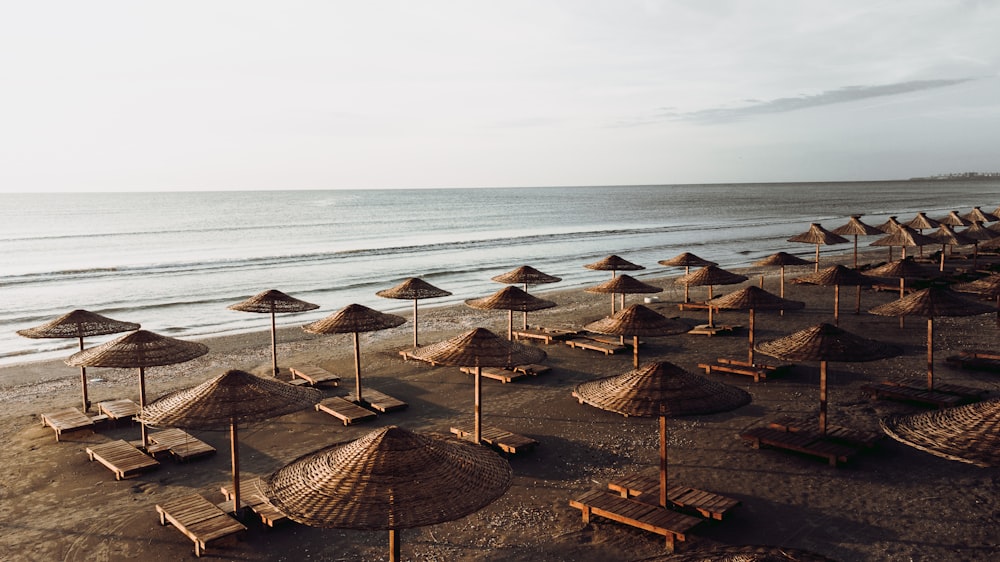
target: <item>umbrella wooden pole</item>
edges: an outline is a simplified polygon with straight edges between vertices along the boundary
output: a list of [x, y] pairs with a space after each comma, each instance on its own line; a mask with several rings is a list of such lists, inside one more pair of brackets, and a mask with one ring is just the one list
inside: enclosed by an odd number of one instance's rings
[[748, 327], [749, 331], [748, 338], [749, 342], [748, 359], [748, 365], [753, 368], [754, 362], [754, 333], [755, 311], [751, 308], [749, 311]]
[[615, 314], [616, 310], [616, 301], [615, 297], [616, 297], [615, 293], [611, 293], [611, 313], [612, 317]]
[[860, 314], [861, 298], [861, 285], [856, 285], [856, 302], [855, 313], [856, 315]]
[[659, 498], [660, 507], [667, 507], [667, 495], [668, 487], [667, 470], [668, 460], [667, 456], [666, 421], [666, 416], [660, 414], [659, 418], [660, 440], [660, 470], [659, 481], [660, 485]]
[[[88, 397], [88, 393], [86, 373], [86, 367], [81, 365], [81, 376], [82, 396], [83, 408], [84, 412], [88, 412], [90, 408], [90, 403]], [[83, 336], [79, 336], [79, 347], [80, 351], [84, 351], [84, 341]]]
[[419, 348], [418, 339], [418, 300], [414, 298], [413, 303], [413, 318], [414, 326], [413, 345], [414, 349]]
[[276, 351], [276, 325], [274, 304], [272, 301], [271, 306], [271, 337], [272, 359], [272, 373], [274, 377], [277, 377], [279, 372]]
[[141, 416], [146, 404], [146, 399], [144, 368], [139, 366], [140, 396], [140, 402], [139, 407], [140, 417], [141, 439], [142, 447], [145, 451], [148, 445], [147, 429], [145, 423], [141, 420]]
[[815, 257], [815, 261], [814, 272], [818, 273], [819, 269], [820, 244], [816, 244]]
[[[528, 329], [527, 314], [527, 310], [523, 311], [523, 324], [522, 329], [526, 330]], [[528, 285], [529, 284], [525, 283], [523, 289], [527, 294], [528, 290]]]
[[508, 328], [508, 340], [511, 341], [513, 340], [512, 331], [513, 333], [513, 309], [509, 309]]
[[400, 537], [400, 530], [396, 529], [389, 529], [390, 562], [398, 562], [400, 559], [401, 544]]
[[[713, 311], [713, 307], [710, 305], [708, 305], [708, 327], [714, 327]], [[713, 296], [713, 286], [709, 284], [708, 289], [708, 301], [712, 300]]]
[[232, 469], [233, 485], [232, 483], [233, 506], [233, 513], [238, 514], [240, 503], [239, 461], [238, 448], [238, 437], [237, 424], [235, 418], [230, 419], [231, 439], [231, 449]]
[[639, 367], [639, 335], [633, 335], [633, 363], [635, 368]]
[[[784, 298], [785, 288], [785, 267], [783, 264], [780, 268], [780, 289], [779, 296]], [[780, 310], [779, 315], [784, 316], [784, 310]]]
[[927, 386], [928, 390], [933, 390], [933, 317], [929, 317], [927, 324]]
[[[900, 299], [904, 298], [905, 294], [905, 278], [900, 276], [900, 284], [899, 297]], [[902, 329], [904, 328], [904, 321], [905, 315], [899, 315], [899, 328]]]
[[834, 325], [839, 327], [839, 298], [840, 286], [835, 284], [835, 296], [834, 319]]
[[820, 401], [819, 424], [819, 432], [822, 436], [826, 434], [827, 424], [827, 361], [823, 360], [820, 364]]
[[939, 269], [940, 272], [944, 272], [945, 256], [945, 249], [946, 245], [942, 244]]
[[474, 442], [478, 444], [481, 443], [481, 368], [478, 364], [475, 369], [474, 392]]
[[[684, 300], [685, 304], [690, 302], [689, 295], [689, 285], [685, 282], [684, 289]], [[689, 273], [689, 266], [685, 266], [685, 275], [686, 277]]]
[[362, 402], [361, 374], [360, 359], [359, 336], [358, 332], [353, 332], [353, 340], [355, 360], [356, 384], [356, 399], [358, 403]]
[[856, 233], [854, 236], [853, 263], [853, 268], [857, 270], [858, 264], [857, 260], [858, 254], [858, 236]]

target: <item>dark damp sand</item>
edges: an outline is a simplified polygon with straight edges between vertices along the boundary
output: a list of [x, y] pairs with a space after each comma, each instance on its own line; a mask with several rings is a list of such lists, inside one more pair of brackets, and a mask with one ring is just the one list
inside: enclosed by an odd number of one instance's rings
[[[811, 550], [839, 560], [992, 560], [1000, 547], [1000, 472], [931, 456], [888, 439], [843, 468], [830, 468], [821, 460], [773, 450], [754, 450], [738, 437], [739, 432], [780, 414], [815, 414], [818, 409], [818, 365], [805, 363], [787, 377], [757, 383], [736, 375], [710, 377], [751, 391], [754, 402], [736, 412], [668, 421], [671, 479], [738, 498], [742, 503], [727, 521], [704, 524], [679, 545], [683, 551], [720, 545], [766, 544]], [[588, 526], [567, 501], [626, 472], [656, 466], [658, 427], [654, 419], [625, 418], [577, 403], [570, 391], [581, 382], [630, 370], [631, 355], [606, 356], [561, 345], [546, 346], [551, 373], [507, 384], [484, 380], [484, 422], [526, 434], [542, 443], [534, 452], [511, 460], [516, 479], [510, 491], [494, 504], [461, 520], [402, 532], [403, 559], [440, 561], [635, 560], [663, 554], [661, 537], [596, 517]], [[214, 457], [183, 464], [165, 460], [159, 469], [119, 483], [105, 467], [87, 460], [84, 447], [117, 438], [138, 439], [137, 426], [73, 434], [56, 444], [51, 430], [40, 425], [37, 413], [80, 403], [77, 371], [57, 361], [4, 368], [3, 411], [0, 476], [0, 560], [118, 560], [171, 561], [192, 558], [192, 542], [172, 528], [159, 526], [154, 504], [195, 491], [217, 502], [230, 474], [227, 432], [193, 432], [220, 450]], [[364, 384], [408, 401], [410, 409], [347, 428], [326, 414], [305, 411], [241, 429], [242, 474], [266, 474], [302, 454], [394, 423], [416, 431], [446, 433], [454, 423], [471, 423], [472, 383], [459, 369], [402, 361], [396, 352], [412, 343], [412, 325], [361, 336]], [[854, 315], [854, 288], [841, 289], [841, 326], [855, 333], [904, 345], [904, 356], [870, 363], [830, 364], [830, 416], [833, 423], [877, 431], [880, 416], [923, 410], [919, 407], [863, 398], [858, 386], [888, 376], [924, 376], [926, 320], [909, 318], [901, 331], [897, 319], [864, 314], [868, 308], [895, 299], [893, 293], [864, 291], [861, 315]], [[306, 527], [288, 523], [273, 530], [252, 526], [245, 539], [208, 547], [208, 557], [238, 560], [387, 560], [387, 533]], [[233, 367], [267, 375], [270, 367], [269, 338], [265, 332], [206, 340], [212, 353], [187, 364], [148, 370], [148, 396], [196, 384]], [[935, 320], [936, 376], [940, 380], [998, 391], [999, 376], [988, 373], [956, 370], [943, 361], [951, 349], [997, 347], [995, 317], [983, 316]], [[345, 377], [342, 387], [325, 389], [327, 395], [342, 395], [354, 388], [351, 336], [312, 336], [292, 327], [279, 335], [279, 364], [317, 363]], [[746, 332], [714, 338], [690, 335], [646, 339], [642, 360], [668, 360], [696, 372], [698, 362], [718, 357], [743, 358], [747, 349]], [[757, 314], [757, 341], [778, 337], [832, 318], [833, 288], [788, 284], [785, 296], [808, 302], [805, 311]], [[423, 300], [420, 315], [420, 342], [431, 343], [481, 325], [505, 334], [507, 314], [458, 306], [437, 308]], [[531, 323], [577, 328], [608, 313], [610, 297], [578, 291], [541, 291], [560, 306], [528, 315]], [[135, 371], [91, 369], [91, 400], [138, 396]], [[704, 313], [677, 311], [684, 290], [664, 277], [660, 303], [649, 305], [695, 324], [705, 321]], [[755, 284], [766, 274], [765, 288], [777, 293], [776, 269], [746, 270]], [[746, 312], [722, 312], [721, 322], [746, 325]], [[813, 271], [806, 266], [786, 270], [787, 278]], [[703, 298], [705, 288], [691, 288], [693, 299]], [[869, 261], [882, 261], [885, 252], [869, 253]], [[716, 295], [733, 289], [716, 287]]]

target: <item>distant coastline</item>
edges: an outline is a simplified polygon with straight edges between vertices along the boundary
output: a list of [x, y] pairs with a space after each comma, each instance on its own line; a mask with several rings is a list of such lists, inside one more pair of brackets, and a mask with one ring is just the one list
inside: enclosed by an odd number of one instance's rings
[[907, 181], [959, 181], [982, 180], [995, 180], [1000, 179], [1000, 172], [961, 172], [955, 173], [911, 178]]

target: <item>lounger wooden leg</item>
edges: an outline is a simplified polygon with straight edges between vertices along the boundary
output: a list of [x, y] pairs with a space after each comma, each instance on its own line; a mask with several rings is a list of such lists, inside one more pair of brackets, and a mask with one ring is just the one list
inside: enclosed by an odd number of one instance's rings
[[675, 546], [674, 535], [671, 533], [667, 533], [665, 541], [665, 547], [667, 552], [671, 554], [675, 552]]
[[589, 524], [590, 522], [591, 510], [589, 507], [586, 507], [580, 511], [582, 511], [582, 520], [584, 524]]

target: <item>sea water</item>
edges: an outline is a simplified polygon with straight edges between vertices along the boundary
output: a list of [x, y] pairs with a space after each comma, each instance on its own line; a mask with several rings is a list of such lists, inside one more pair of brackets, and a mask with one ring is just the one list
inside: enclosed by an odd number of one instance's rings
[[[582, 267], [613, 253], [647, 268], [631, 274], [639, 278], [679, 274], [683, 271], [656, 264], [687, 250], [728, 268], [745, 266], [778, 250], [813, 259], [814, 246], [786, 242], [816, 221], [831, 230], [858, 213], [867, 224], [878, 225], [894, 214], [904, 223], [921, 210], [933, 218], [979, 206], [991, 212], [1000, 202], [1000, 181], [927, 181], [456, 189], [46, 194], [0, 194], [0, 364], [66, 357], [78, 348], [76, 340], [33, 340], [18, 336], [15, 331], [38, 325], [79, 307], [117, 319], [141, 323], [144, 329], [175, 337], [192, 338], [268, 328], [265, 316], [227, 310], [228, 306], [268, 288], [320, 305], [318, 311], [277, 316], [279, 325], [303, 325], [355, 302], [389, 313], [409, 310], [413, 302], [378, 298], [375, 293], [414, 276], [453, 293], [451, 297], [422, 301], [421, 306], [448, 304], [489, 295], [502, 287], [489, 279], [523, 264], [562, 278], [560, 283], [532, 288], [532, 292], [591, 286], [607, 280], [608, 274]], [[86, 343], [97, 344], [115, 336], [102, 336]], [[824, 251], [851, 251], [849, 244]], [[863, 247], [875, 238], [861, 238]]]

